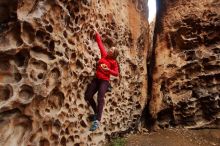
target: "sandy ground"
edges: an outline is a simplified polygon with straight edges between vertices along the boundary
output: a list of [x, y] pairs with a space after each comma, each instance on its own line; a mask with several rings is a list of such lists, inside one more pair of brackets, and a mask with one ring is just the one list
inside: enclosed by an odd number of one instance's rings
[[149, 133], [139, 134], [130, 135], [125, 138], [126, 140], [126, 145], [124, 146], [220, 146], [220, 129], [203, 129], [197, 130], [177, 129], [168, 129], [166, 130], [160, 130], [156, 132]]

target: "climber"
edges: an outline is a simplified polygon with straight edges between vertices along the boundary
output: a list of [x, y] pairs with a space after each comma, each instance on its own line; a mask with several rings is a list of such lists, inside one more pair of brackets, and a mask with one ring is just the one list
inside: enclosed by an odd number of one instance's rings
[[[119, 75], [118, 66], [116, 59], [119, 53], [119, 51], [114, 47], [110, 48], [107, 53], [102, 42], [101, 38], [99, 34], [96, 30], [94, 30], [96, 37], [96, 41], [100, 50], [101, 55], [101, 59], [97, 62], [96, 76], [88, 86], [86, 91], [85, 94], [85, 99], [87, 102], [92, 108], [95, 114], [93, 116], [93, 120], [92, 124], [90, 128], [90, 131], [94, 131], [95, 130], [99, 127], [103, 110], [104, 104], [104, 99], [105, 93], [106, 93], [109, 86], [110, 75], [117, 76]], [[98, 91], [97, 106], [95, 101], [93, 98], [94, 94]]]

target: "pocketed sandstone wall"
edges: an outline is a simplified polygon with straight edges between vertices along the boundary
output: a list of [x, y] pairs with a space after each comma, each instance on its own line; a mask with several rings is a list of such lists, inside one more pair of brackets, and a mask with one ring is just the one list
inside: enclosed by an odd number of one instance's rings
[[[93, 1], [89, 0], [19, 0], [1, 0], [0, 3], [0, 146], [47, 146], [66, 145], [70, 146], [87, 145], [100, 145], [115, 132], [125, 131], [135, 124], [140, 115], [146, 100], [146, 55], [148, 26], [146, 20], [146, 5], [142, 0], [137, 1], [125, 0], [121, 1], [115, 0], [97, 0]], [[96, 131], [92, 133], [88, 131], [90, 124], [88, 116], [92, 111], [88, 106], [84, 100], [84, 94], [87, 85], [93, 77], [97, 60], [100, 56], [98, 47], [94, 39], [93, 27], [97, 28], [103, 39], [104, 45], [108, 48], [115, 44], [120, 51], [119, 59], [121, 79], [114, 78], [110, 81], [113, 87], [113, 91], [107, 94], [105, 100], [105, 107], [101, 127]]]
[[191, 128], [211, 127], [215, 128], [220, 127], [220, 64], [220, 8], [219, 10], [220, 2], [217, 0], [179, 0], [175, 1], [169, 0], [161, 1], [160, 17], [157, 26], [158, 36], [155, 51], [156, 64], [154, 69], [153, 80], [153, 96], [150, 105], [150, 110], [153, 118], [157, 120], [157, 124], [161, 127], [180, 126]]

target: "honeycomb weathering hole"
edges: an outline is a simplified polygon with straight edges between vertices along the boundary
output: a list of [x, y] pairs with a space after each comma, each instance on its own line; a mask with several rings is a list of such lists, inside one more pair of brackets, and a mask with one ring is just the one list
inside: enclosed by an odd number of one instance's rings
[[44, 81], [43, 79], [45, 78], [47, 70], [48, 66], [47, 68], [47, 63], [44, 62], [44, 61], [33, 59], [35, 58], [31, 58], [28, 65], [28, 71], [30, 79], [34, 80], [32, 81], [37, 81], [38, 83]]
[[53, 32], [53, 27], [51, 25], [47, 25], [49, 26], [46, 26], [46, 30], [51, 33]]
[[76, 64], [77, 67], [81, 69], [84, 69], [84, 66], [82, 62], [80, 61], [82, 60], [77, 59]]
[[60, 110], [60, 109], [62, 106], [64, 102], [64, 94], [56, 88], [56, 89], [53, 90], [51, 95], [49, 95], [48, 100], [48, 104], [50, 105], [48, 105], [51, 109], [51, 111], [56, 110]]
[[50, 144], [48, 140], [46, 139], [41, 139], [40, 142], [40, 146], [50, 146]]
[[0, 101], [4, 101], [9, 99], [13, 94], [13, 89], [10, 85], [2, 86], [0, 84]]
[[38, 60], [32, 59], [30, 63], [35, 69], [43, 70], [47, 70], [47, 64], [45, 62]]
[[38, 75], [38, 79], [43, 79], [43, 73], [39, 73]]
[[14, 77], [16, 82], [18, 82], [22, 79], [22, 75], [19, 73], [14, 73]]
[[55, 68], [51, 70], [51, 77], [56, 78], [54, 79], [58, 79], [60, 76], [60, 72], [58, 68]]
[[28, 50], [22, 49], [24, 50], [19, 51], [15, 56], [15, 62], [18, 67], [24, 66], [26, 64], [29, 57], [29, 53]]
[[[47, 51], [47, 49], [45, 48], [43, 48], [39, 46], [36, 46], [32, 48], [30, 52], [31, 56], [39, 60], [40, 59], [46, 62], [52, 60], [54, 60], [56, 57], [52, 55], [52, 53]], [[52, 50], [54, 49], [52, 48], [51, 48]]]
[[49, 49], [50, 51], [54, 51], [55, 45], [55, 43], [52, 39], [49, 43]]
[[0, 59], [0, 63], [1, 61], [0, 66], [0, 71], [6, 71], [10, 69], [11, 65], [9, 62], [9, 59]]
[[62, 146], [66, 146], [66, 138], [64, 137], [62, 137], [60, 142]]
[[45, 40], [45, 39], [49, 34], [42, 30], [37, 30], [36, 33], [36, 37], [41, 41]]
[[29, 43], [27, 44], [32, 44], [34, 42], [35, 36], [35, 31], [31, 25], [31, 24], [27, 22], [23, 22], [23, 30], [21, 34], [23, 34], [21, 36], [24, 42]]
[[34, 94], [33, 88], [31, 86], [27, 85], [22, 85], [19, 93], [19, 97], [23, 99], [28, 100], [32, 98]]

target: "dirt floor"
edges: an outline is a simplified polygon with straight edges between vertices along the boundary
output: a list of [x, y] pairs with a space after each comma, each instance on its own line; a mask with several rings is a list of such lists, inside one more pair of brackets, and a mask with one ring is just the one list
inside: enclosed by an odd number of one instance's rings
[[177, 129], [168, 129], [166, 130], [160, 130], [156, 132], [141, 134], [130, 135], [125, 138], [126, 142], [125, 146], [220, 146], [220, 129], [203, 129], [197, 130]]

